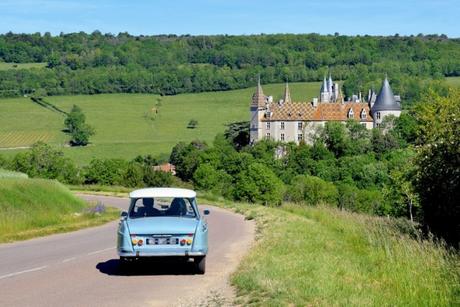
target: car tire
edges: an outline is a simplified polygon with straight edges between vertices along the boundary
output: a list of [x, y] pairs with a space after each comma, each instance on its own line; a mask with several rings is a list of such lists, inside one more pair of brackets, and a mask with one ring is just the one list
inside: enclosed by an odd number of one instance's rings
[[206, 256], [202, 256], [204, 257], [198, 257], [194, 259], [196, 272], [199, 274], [205, 274], [206, 266]]

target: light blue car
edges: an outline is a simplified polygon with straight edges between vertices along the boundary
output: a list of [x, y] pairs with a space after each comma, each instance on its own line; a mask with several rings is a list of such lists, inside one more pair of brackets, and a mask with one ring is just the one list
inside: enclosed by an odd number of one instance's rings
[[118, 231], [117, 248], [121, 265], [125, 266], [135, 260], [150, 257], [180, 257], [185, 260], [194, 262], [197, 272], [201, 274], [205, 273], [206, 256], [208, 251], [208, 225], [203, 216], [210, 214], [208, 210], [203, 210], [203, 215], [199, 212], [196, 201], [196, 192], [187, 189], [171, 188], [147, 188], [134, 191], [130, 193], [130, 206], [128, 212], [122, 211]]

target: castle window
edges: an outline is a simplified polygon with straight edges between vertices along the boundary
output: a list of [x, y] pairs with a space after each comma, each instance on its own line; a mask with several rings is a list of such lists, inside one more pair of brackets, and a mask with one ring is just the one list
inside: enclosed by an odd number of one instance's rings
[[285, 128], [285, 123], [283, 122], [280, 123], [281, 130], [284, 130]]
[[381, 118], [381, 116], [380, 112], [377, 112], [376, 114], [376, 118], [379, 119]]
[[266, 122], [266, 129], [270, 129], [270, 125], [271, 123], [270, 122]]
[[271, 137], [270, 133], [266, 133], [266, 138], [269, 139], [270, 139], [270, 135]]
[[353, 118], [354, 117], [354, 113], [352, 108], [350, 108], [347, 115], [348, 118]]
[[362, 109], [360, 116], [362, 120], [363, 118], [363, 120], [367, 118], [367, 114], [365, 109]]
[[302, 130], [303, 126], [303, 123], [302, 122], [298, 122], [298, 129], [301, 130]]
[[297, 136], [297, 140], [300, 141], [303, 139], [303, 135], [302, 134], [298, 134]]
[[285, 139], [285, 134], [283, 133], [281, 133], [281, 138], [280, 136], [281, 141], [284, 141]]

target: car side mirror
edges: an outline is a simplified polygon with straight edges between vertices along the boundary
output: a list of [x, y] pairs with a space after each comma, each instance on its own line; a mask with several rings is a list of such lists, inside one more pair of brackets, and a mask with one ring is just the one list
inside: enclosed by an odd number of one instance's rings
[[126, 211], [122, 211], [120, 215], [120, 219], [123, 220], [124, 220], [128, 217], [128, 213]]
[[210, 213], [211, 212], [207, 209], [206, 208], [203, 212], [204, 215], [209, 215]]

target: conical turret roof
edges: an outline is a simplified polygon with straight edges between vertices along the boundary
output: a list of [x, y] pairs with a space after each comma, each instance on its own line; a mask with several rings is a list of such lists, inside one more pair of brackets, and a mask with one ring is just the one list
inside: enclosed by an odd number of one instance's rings
[[288, 82], [286, 82], [284, 94], [283, 98], [284, 102], [289, 103], [291, 102], [290, 91], [289, 92]]
[[388, 80], [386, 76], [385, 78], [380, 91], [372, 108], [372, 112], [381, 111], [398, 111], [402, 110], [400, 105], [396, 100], [393, 93]]
[[329, 77], [327, 83], [327, 88], [328, 92], [332, 92], [333, 81], [332, 80], [331, 74], [329, 74]]
[[327, 92], [328, 87], [327, 86], [326, 78], [325, 75], [323, 81], [320, 92]]
[[256, 91], [253, 95], [252, 100], [252, 105], [260, 107], [265, 107], [265, 96], [262, 89], [260, 82], [260, 75], [258, 78], [258, 82], [257, 86]]

